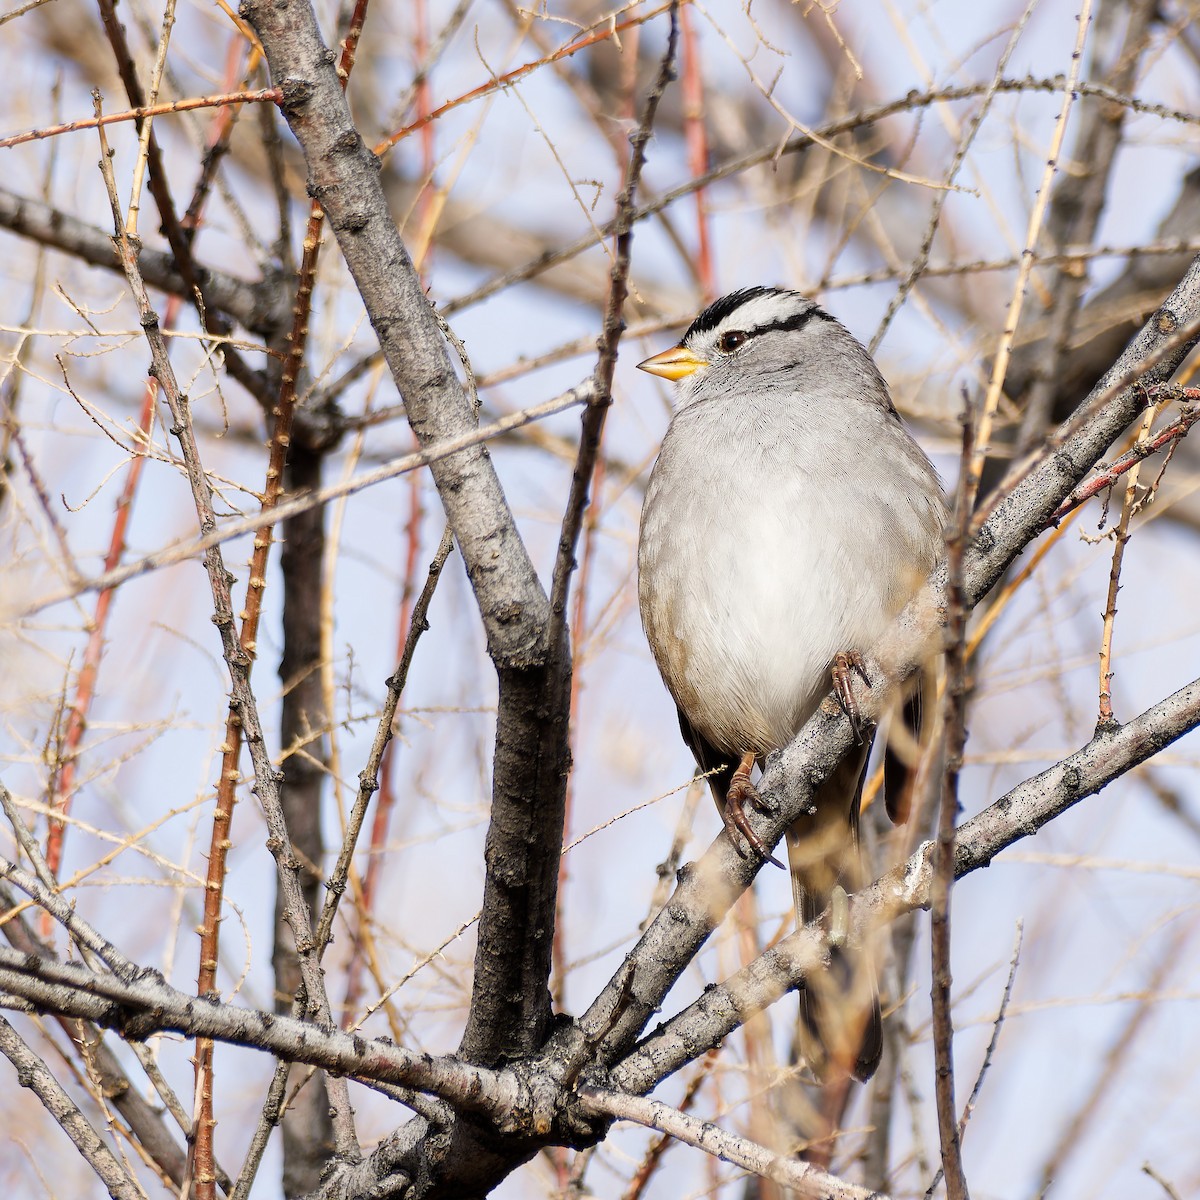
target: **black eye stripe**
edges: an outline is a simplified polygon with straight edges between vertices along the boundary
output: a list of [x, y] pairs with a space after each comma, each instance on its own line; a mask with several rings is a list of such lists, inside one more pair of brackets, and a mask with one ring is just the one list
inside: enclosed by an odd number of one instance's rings
[[776, 331], [789, 332], [799, 330], [811, 320], [815, 319], [833, 322], [837, 320], [818, 306], [811, 307], [767, 325], [759, 326], [746, 331], [749, 337], [757, 337], [767, 333]]
[[739, 347], [747, 341], [772, 332], [793, 332], [802, 328], [813, 319], [837, 323], [835, 318], [815, 305], [774, 322], [745, 329], [731, 330], [722, 334], [718, 342], [718, 348], [723, 352], [728, 352]]

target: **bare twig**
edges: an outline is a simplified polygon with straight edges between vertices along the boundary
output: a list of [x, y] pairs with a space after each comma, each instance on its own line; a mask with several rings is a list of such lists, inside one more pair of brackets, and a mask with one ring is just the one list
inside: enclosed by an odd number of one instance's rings
[[278, 104], [283, 97], [279, 88], [266, 88], [253, 91], [240, 91], [141, 106], [117, 113], [96, 115], [91, 118], [45, 127], [0, 139], [0, 150], [32, 141], [129, 121], [141, 122], [147, 118], [207, 108], [242, 104], [267, 103]]
[[593, 373], [594, 395], [584, 414], [580, 446], [562, 526], [551, 591], [551, 607], [562, 628], [576, 548], [590, 496], [590, 486], [599, 451], [606, 413], [612, 402], [611, 387], [624, 322], [622, 317], [628, 286], [633, 222], [637, 190], [659, 102], [674, 75], [678, 28], [678, 3], [674, 0], [669, 6], [671, 17], [670, 31], [656, 80], [646, 98], [638, 128], [632, 139], [632, 151], [613, 223], [617, 247], [611, 268], [610, 290], [599, 341], [597, 365]]
[[[1125, 548], [1129, 539], [1129, 525], [1136, 501], [1140, 463], [1134, 462], [1128, 470], [1120, 515], [1113, 536], [1113, 549], [1102, 628], [1102, 636], [1099, 654], [1099, 682], [1098, 727], [1111, 727], [1115, 722], [1112, 704], [1111, 683], [1114, 673], [1112, 667], [1112, 647], [1117, 609], [1117, 599]], [[1157, 413], [1157, 407], [1151, 405], [1144, 414], [1138, 440], [1143, 441], [1148, 437]]]
[[968, 507], [974, 506], [995, 417], [1033, 266], [1033, 250], [1039, 238], [1051, 196], [1051, 184], [1058, 171], [1058, 163], [1070, 113], [1076, 96], [1082, 67], [1083, 49], [1091, 17], [1092, 0], [1082, 0], [1067, 86], [1051, 140], [1041, 182], [1028, 221], [1022, 261], [1012, 293], [978, 422], [974, 454], [969, 468], [966, 492]]
[[448, 458], [536, 421], [590, 401], [595, 392], [593, 382], [589, 379], [558, 396], [412, 454], [403, 456], [356, 476], [283, 501], [272, 511], [225, 522], [194, 540], [174, 543], [156, 553], [97, 576], [81, 579], [79, 583], [44, 595], [22, 610], [21, 615], [29, 615], [85, 592], [118, 585], [128, 579], [206, 554], [229, 540], [260, 529], [343, 496], [351, 495], [384, 481]]
[[[944, 102], [973, 98], [993, 88], [999, 92], [1039, 92], [1061, 93], [1068, 90], [1119, 104], [1135, 112], [1148, 112], [1166, 119], [1192, 123], [1200, 118], [1180, 110], [1173, 110], [1114, 93], [1110, 89], [1059, 76], [1048, 78], [1028, 77], [915, 92], [831, 122], [811, 133], [790, 138], [783, 146], [771, 145], [729, 160], [666, 191], [638, 207], [633, 219], [635, 223], [666, 209], [676, 201], [710, 185], [786, 155], [798, 153], [852, 131], [877, 124], [898, 113], [916, 111]], [[612, 220], [567, 245], [547, 251], [522, 266], [487, 281], [470, 292], [442, 304], [441, 311], [448, 316], [473, 305], [519, 281], [532, 278], [591, 249], [615, 231]], [[1020, 259], [1021, 264], [1028, 262], [1035, 251], [1028, 246]]]
[[1145, 459], [1165, 447], [1177, 444], [1200, 418], [1200, 388], [1180, 388], [1170, 384], [1147, 389], [1147, 398], [1152, 404], [1162, 400], [1176, 400], [1185, 402], [1188, 406], [1175, 421], [1161, 429], [1151, 437], [1143, 434], [1129, 451], [1109, 464], [1101, 466], [1096, 474], [1076, 487], [1055, 511], [1050, 520], [1056, 522], [1087, 500], [1111, 488], [1119, 478]]
[[511, 86], [530, 73], [559, 60], [573, 55], [597, 43], [616, 36], [629, 29], [642, 25], [665, 12], [675, 4], [676, 0], [671, 1], [639, 14], [623, 22], [604, 21], [596, 31], [576, 38], [558, 50], [489, 80], [475, 88], [435, 108], [410, 124], [396, 131], [373, 148], [375, 155], [382, 155], [398, 143], [455, 108]]
[[1075, 1109], [1065, 1120], [1040, 1172], [1039, 1194], [1044, 1194], [1082, 1144], [1086, 1128], [1104, 1108], [1106, 1098], [1111, 1097], [1121, 1073], [1128, 1070], [1137, 1060], [1130, 1052], [1136, 1040], [1155, 1011], [1153, 1000], [1172, 972], [1189, 959], [1185, 949], [1195, 930], [1186, 923], [1178, 923], [1161, 949], [1140, 993], [1140, 997], [1121, 1026], [1097, 1068], [1094, 1081]]
[[[1006, 982], [986, 1050], [971, 1093], [958, 1120], [958, 1134], [961, 1143], [967, 1125], [973, 1113], [986, 1075], [990, 1067], [1008, 1009], [1016, 974], [1023, 937], [1023, 922], [1018, 919], [1016, 936]], [[926, 1200], [931, 1199], [943, 1177], [943, 1170], [939, 1167], [925, 1193]]]
[[82, 1157], [97, 1174], [114, 1200], [145, 1200], [144, 1192], [57, 1080], [41, 1058], [37, 1056], [6, 1019], [0, 1016], [0, 1052], [13, 1064], [19, 1085], [31, 1090], [71, 1140]]
[[[1123, 137], [1126, 109], [1099, 103], [1081, 108], [1079, 131], [1069, 167], [1057, 177], [1046, 221], [1046, 238], [1055, 249], [1092, 243], [1103, 212], [1112, 168]], [[1032, 383], [1025, 397], [1017, 448], [1019, 454], [1038, 442], [1044, 433], [1059, 386], [1060, 367], [1079, 317], [1080, 304], [1089, 279], [1084, 261], [1067, 261], [1045, 282], [1050, 301], [1044, 320], [1046, 332], [1032, 369]], [[1136, 81], [1158, 11], [1156, 0], [1138, 0], [1134, 3], [1099, 3], [1093, 41], [1092, 76], [1104, 74], [1104, 83], [1117, 92], [1126, 92]], [[1086, 11], [1080, 14], [1081, 23], [1086, 20]]]
[[[704, 82], [699, 43], [692, 22], [692, 6], [684, 4], [679, 12], [680, 34], [683, 45], [681, 90], [684, 110], [684, 133], [687, 149], [689, 171], [693, 177], [703, 176], [709, 168], [709, 151], [704, 109]], [[709, 233], [706, 190], [702, 187], [695, 190], [696, 246], [694, 260], [694, 268], [706, 301], [713, 299], [716, 293], [715, 271]]]
[[1005, 69], [1028, 23], [1037, 1], [1029, 0], [1024, 10], [1011, 30], [996, 66], [990, 86], [969, 121], [960, 139], [952, 161], [942, 180], [944, 186], [935, 192], [921, 245], [897, 291], [890, 301], [882, 319], [868, 346], [871, 355], [876, 353], [893, 318], [926, 270], [936, 234], [941, 226], [943, 209], [951, 193], [951, 188], [985, 118], [990, 111], [992, 102], [1003, 79]]
[[396, 711], [407, 680], [417, 643], [428, 627], [428, 613], [442, 570], [453, 546], [453, 539], [448, 527], [444, 532], [428, 571], [426, 582], [415, 604], [397, 670], [387, 681], [387, 691], [367, 762], [359, 776], [359, 791], [349, 819], [338, 857], [327, 884], [327, 893], [315, 934], [318, 957], [323, 954], [330, 941], [340, 899], [345, 891], [350, 865], [370, 800], [378, 787], [378, 774], [384, 750], [392, 738]]
[[[649, 1146], [630, 1183], [623, 1194], [621, 1200], [640, 1200], [668, 1148], [674, 1143], [669, 1132], [664, 1131]], [[718, 1051], [714, 1049], [707, 1054], [690, 1080], [678, 1105], [678, 1112], [686, 1115], [692, 1106], [700, 1089], [708, 1078], [717, 1061]]]
[[1168, 1180], [1163, 1177], [1150, 1163], [1146, 1162], [1142, 1166], [1141, 1171], [1160, 1185], [1169, 1200], [1182, 1200], [1181, 1195]]
[[951, 977], [951, 889], [954, 876], [955, 828], [960, 807], [958, 791], [966, 733], [966, 629], [968, 606], [963, 577], [965, 552], [976, 480], [971, 477], [975, 450], [973, 415], [968, 397], [964, 395], [962, 447], [952, 526], [947, 535], [946, 598], [947, 615], [942, 774], [936, 849], [931, 895], [931, 986], [936, 1102], [942, 1161], [948, 1200], [968, 1200], [969, 1194], [962, 1162], [954, 1082]]
[[[279, 805], [279, 776], [270, 759], [249, 678], [252, 659], [239, 640], [232, 609], [231, 580], [218, 547], [214, 546], [203, 556], [215, 607], [214, 622], [219, 630], [236, 706], [255, 770], [255, 791], [264, 810], [269, 834], [268, 845], [276, 861], [285, 916], [292, 930], [305, 987], [305, 1011], [327, 1023], [330, 1019], [329, 1004], [319, 963], [314, 953], [310, 920], [299, 881], [300, 867]], [[154, 373], [172, 415], [172, 434], [178, 439], [202, 533], [214, 532], [217, 523], [210, 488], [197, 447], [187, 398], [179, 389], [164, 339], [137, 266], [137, 245], [126, 235], [103, 127], [99, 129], [102, 148], [101, 164], [113, 213], [117, 246], [151, 352]], [[340, 1116], [346, 1123], [352, 1119], [349, 1109]]]
[[815, 1200], [888, 1200], [883, 1194], [845, 1182], [810, 1164], [791, 1156], [777, 1154], [748, 1139], [721, 1129], [712, 1122], [698, 1119], [655, 1100], [589, 1086], [580, 1090], [580, 1104], [589, 1114], [629, 1120], [660, 1131], [716, 1157], [794, 1190], [797, 1195]]

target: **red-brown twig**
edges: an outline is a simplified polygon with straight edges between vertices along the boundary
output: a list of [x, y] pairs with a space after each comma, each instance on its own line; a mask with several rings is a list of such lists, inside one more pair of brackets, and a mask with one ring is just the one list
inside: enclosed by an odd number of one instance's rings
[[1147, 390], [1150, 401], [1177, 400], [1188, 405], [1177, 419], [1150, 437], [1139, 438], [1137, 444], [1110, 464], [1101, 467], [1097, 474], [1077, 486], [1055, 511], [1050, 520], [1056, 522], [1087, 500], [1112, 487], [1120, 477], [1146, 458], [1167, 446], [1177, 444], [1200, 418], [1200, 388], [1162, 385]]
[[[284, 473], [296, 405], [296, 382], [302, 367], [306, 348], [324, 215], [316, 200], [311, 204], [293, 306], [293, 321], [277, 399], [261, 511], [265, 514], [275, 509], [282, 494]], [[201, 932], [201, 959], [198, 990], [202, 995], [215, 988], [216, 948], [219, 938], [219, 918], [232, 813], [236, 800], [242, 732], [238, 706], [231, 704], [226, 729], [205, 896], [205, 917]], [[239, 641], [252, 662], [254, 658], [274, 524], [265, 524], [256, 534]], [[355, 1156], [359, 1153], [345, 1079], [329, 1079], [330, 1090], [339, 1093], [333, 1105], [338, 1115], [333, 1125], [339, 1153]], [[200, 1098], [202, 1119], [197, 1122], [197, 1162], [200, 1158], [202, 1132], [207, 1137], [202, 1149], [211, 1155], [212, 1097], [201, 1088]], [[201, 1083], [206, 1064], [211, 1070], [212, 1042], [198, 1040], [196, 1058], [197, 1084]], [[362, 18], [356, 8], [357, 24], [352, 23], [353, 40], [349, 36], [343, 49], [342, 80], [344, 86]], [[199, 1200], [215, 1200], [215, 1192], [198, 1192]]]
[[[306, 228], [293, 305], [293, 320], [275, 408], [262, 513], [276, 510], [281, 493], [297, 398], [296, 386], [306, 351], [312, 300], [320, 251], [324, 213], [319, 203], [313, 199]], [[240, 642], [252, 662], [255, 653], [267, 561], [271, 545], [273, 525], [267, 524], [256, 534]], [[242, 729], [238, 709], [231, 704], [223, 749], [223, 761], [217, 815], [214, 819], [213, 846], [217, 847], [218, 825], [223, 806], [231, 813], [235, 802]], [[288, 1073], [288, 1064], [279, 1062], [252, 1150], [237, 1181], [238, 1193], [248, 1192], [253, 1182], [271, 1124], [279, 1120], [279, 1103]], [[346, 1079], [329, 1077], [328, 1084], [337, 1152], [349, 1161], [360, 1154]], [[368, 0], [357, 0], [343, 42], [337, 71], [343, 90], [348, 83], [365, 19]], [[219, 936], [219, 921], [208, 922], [208, 900], [213, 889], [211, 881], [206, 892], [206, 921], [202, 939], [201, 971], [205, 971], [204, 939], [210, 936], [214, 947]], [[203, 1042], [197, 1044], [197, 1078], [199, 1082]], [[314, 943], [312, 957], [319, 962], [319, 943]], [[224, 860], [222, 853], [219, 878], [223, 880]], [[210, 854], [210, 882], [212, 877], [212, 858]]]
[[132, 108], [119, 113], [96, 116], [28, 131], [0, 139], [0, 149], [6, 148], [67, 133], [96, 128], [108, 125], [206, 108], [253, 103], [281, 103], [283, 96], [280, 88], [266, 88], [253, 91], [238, 91], [185, 99]]
[[[243, 730], [237, 703], [231, 701], [222, 748], [222, 759], [207, 864], [203, 919], [200, 929], [200, 958], [196, 989], [201, 997], [215, 992], [221, 911], [233, 812], [236, 803]], [[261, 512], [267, 514], [275, 510], [283, 489], [283, 475], [295, 410], [295, 385], [305, 350], [319, 237], [306, 236], [293, 313], [294, 319], [272, 430]], [[199, 1102], [194, 1144], [196, 1200], [215, 1200], [215, 1178], [211, 1169], [213, 1150], [212, 1040], [202, 1039], [196, 1044], [195, 1069]], [[255, 658], [266, 571], [274, 525], [266, 524], [256, 532], [239, 641], [250, 665]], [[347, 1137], [344, 1124], [340, 1136]]]
[[373, 147], [373, 153], [381, 156], [402, 140], [456, 108], [497, 91], [505, 89], [539, 68], [573, 55], [595, 44], [617, 36], [626, 30], [642, 25], [672, 8], [676, 0], [672, 0], [624, 22], [614, 24], [607, 22], [595, 32], [581, 37], [552, 53], [539, 58], [498, 76], [424, 114], [412, 123], [396, 131]]
[[[709, 150], [704, 117], [704, 89], [699, 46], [693, 25], [690, 6], [684, 4], [679, 13], [680, 24], [682, 73], [681, 84], [685, 141], [690, 175], [694, 178], [702, 177], [709, 170]], [[716, 296], [715, 271], [711, 250], [705, 188], [699, 187], [694, 194], [697, 232], [694, 268], [706, 301]]]
[[[100, 589], [89, 630], [89, 635], [70, 710], [60, 758], [61, 767], [50, 791], [51, 807], [57, 815], [50, 819], [47, 840], [46, 859], [50, 870], [56, 875], [61, 864], [66, 819], [75, 789], [80, 747], [95, 693], [109, 615], [116, 588]], [[222, 104], [210, 131], [205, 167], [180, 226], [190, 238], [199, 229], [211, 179], [209, 164], [218, 161], [232, 133], [237, 107]], [[124, 555], [129, 521], [146, 457], [141, 453], [134, 455], [118, 502], [104, 567], [105, 574], [116, 569]], [[149, 380], [145, 388], [139, 426], [141, 443], [148, 445], [158, 391], [157, 381]], [[227, 80], [231, 83], [242, 73], [241, 56], [233, 57], [246, 41], [240, 36], [232, 41]], [[181, 303], [178, 296], [170, 296], [161, 321], [163, 330], [172, 329], [177, 319]], [[138, 120], [166, 107], [172, 111], [184, 111], [178, 106], [149, 105], [116, 116]], [[100, 116], [87, 123], [93, 127], [111, 123], [114, 118]], [[213, 100], [245, 93], [227, 92]]]
[[[56, 875], [61, 865], [67, 817], [75, 790], [80, 748], [94, 696], [105, 640], [108, 619], [116, 588], [102, 588], [97, 596], [81, 667], [76, 680], [75, 694], [70, 706], [56, 773], [50, 789], [50, 806], [54, 814], [49, 821], [45, 858], [51, 872]], [[146, 458], [145, 453], [136, 453], [130, 464], [118, 502], [103, 567], [106, 573], [115, 570], [124, 555], [129, 520]], [[151, 380], [145, 385], [138, 432], [143, 445], [148, 443], [154, 418], [158, 388], [157, 381]], [[163, 328], [171, 329], [180, 307], [180, 299], [173, 297], [168, 300], [163, 319]], [[42, 935], [47, 936], [48, 928], [43, 924]]]

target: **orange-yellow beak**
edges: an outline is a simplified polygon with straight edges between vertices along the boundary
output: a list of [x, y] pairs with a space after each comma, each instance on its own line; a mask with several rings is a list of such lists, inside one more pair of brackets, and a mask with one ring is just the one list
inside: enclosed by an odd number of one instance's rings
[[692, 374], [699, 369], [709, 365], [707, 361], [699, 357], [682, 345], [676, 345], [637, 364], [638, 368], [652, 374], [675, 382]]

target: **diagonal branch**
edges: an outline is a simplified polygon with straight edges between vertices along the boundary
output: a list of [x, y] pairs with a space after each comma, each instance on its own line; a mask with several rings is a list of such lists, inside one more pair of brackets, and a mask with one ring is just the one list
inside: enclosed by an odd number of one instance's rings
[[7, 1020], [0, 1016], [0, 1052], [13, 1064], [18, 1084], [33, 1091], [42, 1104], [71, 1140], [82, 1157], [97, 1174], [114, 1200], [143, 1200], [144, 1193], [100, 1135], [94, 1128], [42, 1060], [17, 1033]]
[[611, 392], [630, 263], [631, 223], [636, 191], [657, 106], [671, 76], [676, 40], [675, 9], [673, 5], [671, 29], [658, 76], [647, 97], [617, 208], [618, 236], [591, 400], [583, 415], [581, 440], [558, 544], [550, 601], [552, 623], [545, 669], [537, 672], [501, 670], [492, 811], [485, 849], [487, 869], [481, 913], [471, 1006], [461, 1048], [466, 1058], [489, 1065], [540, 1049], [549, 1026], [552, 1006], [548, 986], [553, 960], [553, 937], [570, 755], [568, 735], [572, 665], [566, 609], [578, 538], [587, 504]]
[[776, 1153], [746, 1138], [721, 1129], [711, 1122], [699, 1119], [656, 1100], [632, 1096], [596, 1087], [581, 1088], [581, 1107], [591, 1114], [633, 1121], [668, 1134], [707, 1153], [789, 1188], [802, 1200], [889, 1200], [881, 1193], [848, 1183], [796, 1157]]
[[[1097, 387], [1090, 398], [1004, 497], [997, 499], [990, 513], [980, 515], [963, 563], [963, 590], [969, 608], [977, 604], [1018, 554], [1043, 530], [1060, 503], [1144, 406], [1145, 387], [1167, 380], [1200, 337], [1200, 257]], [[682, 871], [678, 887], [619, 970], [582, 1018], [580, 1036], [604, 1037], [608, 1055], [626, 1052], [689, 962], [761, 866], [741, 857], [726, 837], [720, 837], [699, 862]], [[767, 847], [775, 845], [791, 820], [810, 803], [814, 790], [850, 749], [854, 736], [845, 718], [819, 710], [787, 749], [768, 761], [760, 790], [776, 811], [751, 818], [756, 832]], [[875, 688], [864, 698], [863, 715], [874, 720], [890, 699], [884, 681], [904, 679], [940, 646], [944, 579], [936, 579], [905, 611], [868, 665]]]
[[[1057, 764], [1018, 785], [961, 826], [956, 836], [954, 876], [958, 879], [987, 866], [1007, 847], [1038, 832], [1041, 828], [1200, 725], [1200, 679], [1196, 679], [1118, 729], [1099, 730], [1087, 744]], [[628, 1052], [609, 1074], [610, 1087], [642, 1094], [728, 1035], [749, 1017], [788, 992], [827, 955], [827, 934], [815, 923], [792, 934], [724, 983], [708, 988], [703, 996]], [[851, 907], [852, 937], [861, 937], [904, 912], [929, 906], [933, 879], [932, 843], [926, 843], [902, 864], [854, 896]]]
[[[321, 204], [361, 296], [421, 447], [468, 433], [476, 424], [474, 409], [459, 383], [436, 318], [390, 214], [379, 178], [378, 164], [354, 126], [332, 58], [324, 44], [310, 3], [279, 5], [249, 0], [241, 8], [262, 42], [272, 74], [284, 93], [282, 110], [306, 157], [309, 194]], [[492, 658], [500, 666], [522, 666], [541, 659], [549, 629], [549, 607], [487, 451], [476, 447], [430, 466], [448, 518], [455, 533], [481, 613]]]

